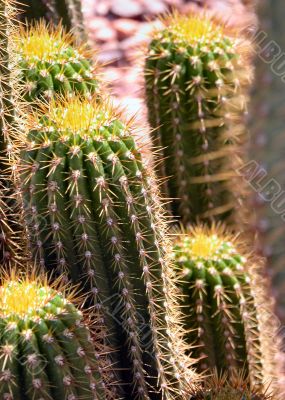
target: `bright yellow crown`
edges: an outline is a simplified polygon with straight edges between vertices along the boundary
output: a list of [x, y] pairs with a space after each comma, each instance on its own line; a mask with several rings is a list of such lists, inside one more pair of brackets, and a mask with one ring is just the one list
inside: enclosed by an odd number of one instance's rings
[[218, 23], [204, 13], [195, 14], [191, 14], [187, 16], [178, 14], [179, 13], [175, 12], [165, 18], [163, 22], [169, 31], [179, 39], [184, 40], [191, 44], [195, 44], [200, 41], [209, 41], [216, 40], [220, 38], [225, 34], [223, 25]]
[[15, 279], [7, 280], [0, 288], [0, 316], [5, 317], [12, 315], [16, 315], [20, 317], [33, 314], [38, 310], [47, 305], [54, 295], [54, 291], [46, 284], [42, 284], [32, 279], [27, 278], [23, 280], [13, 280]]
[[73, 38], [68, 34], [64, 33], [63, 29], [60, 25], [58, 28], [51, 28], [41, 21], [33, 26], [29, 30], [22, 28], [19, 33], [15, 36], [14, 41], [16, 46], [16, 50], [24, 59], [52, 60], [69, 47], [70, 47]]

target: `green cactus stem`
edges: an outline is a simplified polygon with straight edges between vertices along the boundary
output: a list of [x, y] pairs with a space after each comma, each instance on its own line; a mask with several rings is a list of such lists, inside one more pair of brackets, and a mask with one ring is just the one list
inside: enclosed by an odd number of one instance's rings
[[202, 371], [211, 368], [217, 368], [218, 374], [227, 371], [232, 375], [238, 370], [244, 368], [246, 376], [248, 376], [252, 387], [259, 388], [262, 392], [270, 383], [272, 392], [278, 388], [281, 372], [278, 360], [280, 343], [277, 333], [279, 322], [273, 313], [273, 301], [268, 294], [262, 268], [255, 265], [248, 255], [244, 256], [244, 245], [236, 237], [227, 234], [222, 227], [212, 227], [198, 226], [186, 234], [178, 237], [174, 249], [174, 255], [177, 265], [183, 276], [182, 290], [185, 297], [183, 307], [185, 311], [186, 325], [189, 343], [195, 344], [197, 348], [193, 352], [194, 357], [200, 359], [198, 369]]
[[10, 0], [0, 0], [0, 41], [1, 45], [0, 58], [0, 264], [3, 266], [9, 266], [11, 262], [15, 262], [18, 258], [18, 250], [24, 247], [22, 241], [20, 246], [17, 242], [20, 232], [20, 225], [18, 219], [18, 212], [17, 205], [13, 196], [13, 166], [16, 161], [17, 148], [19, 144], [18, 122], [17, 119], [19, 104], [17, 94], [17, 88], [15, 76], [15, 61], [13, 53], [13, 48], [9, 39], [14, 32], [14, 22], [15, 12], [14, 1]]
[[101, 400], [107, 399], [103, 378], [103, 374], [96, 359], [93, 340], [89, 329], [84, 322], [82, 314], [61, 292], [49, 286], [46, 281], [33, 277], [20, 277], [13, 273], [12, 278], [4, 279], [0, 291], [0, 398], [7, 400], [27, 400], [31, 399], [58, 400], [66, 400], [81, 399], [92, 400], [96, 399]]
[[89, 96], [98, 90], [98, 82], [94, 75], [95, 66], [90, 62], [90, 55], [85, 46], [73, 46], [73, 36], [64, 32], [61, 26], [53, 28], [41, 21], [29, 29], [22, 28], [15, 36], [14, 40], [15, 44], [15, 50], [21, 75], [21, 84], [23, 88], [25, 99], [30, 102], [41, 96], [49, 99], [56, 93], [65, 93], [69, 95], [76, 93], [87, 96]]
[[184, 223], [200, 220], [207, 221], [224, 219], [234, 223], [243, 212], [242, 203], [245, 193], [243, 181], [236, 170], [242, 164], [243, 146], [247, 136], [244, 128], [243, 119], [247, 101], [247, 89], [252, 75], [249, 60], [251, 49], [249, 41], [239, 35], [234, 31], [204, 13], [184, 16], [175, 13], [162, 20], [163, 28], [154, 32], [146, 55], [145, 70], [146, 99], [149, 112], [149, 121], [153, 129], [152, 134], [153, 146], [158, 147], [157, 156], [157, 173], [163, 181], [168, 177], [165, 187], [165, 195], [172, 199], [171, 210], [175, 216], [180, 216]]
[[54, 24], [55, 26], [61, 23], [67, 31], [73, 31], [79, 41], [84, 42], [86, 39], [86, 35], [84, 25], [84, 20], [80, 0], [22, 0], [21, 5], [22, 11], [20, 15], [21, 19], [25, 20], [30, 24], [37, 20], [43, 19]]
[[75, 283], [79, 283], [82, 291], [89, 294], [89, 299], [96, 308], [101, 310], [109, 334], [108, 338], [110, 346], [115, 350], [114, 362], [121, 374], [125, 399], [188, 399], [191, 388], [194, 384], [196, 375], [188, 366], [192, 362], [183, 355], [184, 347], [176, 303], [172, 269], [167, 255], [168, 239], [152, 170], [142, 161], [140, 149], [132, 137], [132, 129], [107, 102], [72, 98], [63, 102], [53, 101], [43, 115], [31, 123], [26, 148], [22, 155], [22, 188], [28, 231], [35, 258], [48, 271], [57, 270], [60, 274], [64, 273]]

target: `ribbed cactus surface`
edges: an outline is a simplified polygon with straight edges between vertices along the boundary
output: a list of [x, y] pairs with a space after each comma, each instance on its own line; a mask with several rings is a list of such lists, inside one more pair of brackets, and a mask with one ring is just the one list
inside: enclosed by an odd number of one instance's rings
[[250, 258], [243, 255], [243, 244], [224, 232], [222, 228], [207, 228], [200, 226], [188, 233], [178, 238], [174, 248], [174, 255], [178, 267], [183, 275], [183, 287], [185, 317], [189, 343], [196, 344], [193, 354], [196, 358], [200, 358], [199, 369], [217, 368], [219, 373], [229, 371], [230, 375], [243, 368], [253, 387], [263, 390], [271, 383], [273, 393], [280, 377], [280, 371], [277, 363], [278, 349], [277, 327], [278, 323], [273, 313], [272, 302], [267, 292], [261, 269], [255, 266]]
[[71, 35], [65, 33], [61, 27], [53, 28], [41, 21], [33, 27], [29, 29], [22, 29], [15, 36], [15, 50], [21, 75], [21, 82], [26, 100], [32, 101], [41, 96], [49, 99], [56, 93], [63, 93], [70, 94], [79, 93], [83, 95], [90, 95], [96, 91], [98, 87], [98, 83], [94, 75], [94, 67], [89, 59], [89, 55], [85, 48], [81, 46], [77, 47], [72, 44], [73, 39]]
[[168, 244], [158, 195], [151, 171], [142, 160], [140, 151], [132, 136], [132, 128], [121, 119], [108, 103], [75, 98], [62, 102], [53, 101], [42, 117], [32, 123], [25, 150], [22, 155], [23, 160], [22, 171], [24, 205], [32, 249], [35, 257], [48, 271], [57, 270], [60, 274], [65, 273], [74, 283], [80, 283], [80, 289], [90, 294], [89, 299], [102, 314], [109, 333], [109, 343], [114, 350], [114, 361], [124, 382], [123, 391], [127, 399], [187, 399], [195, 374], [188, 367], [188, 360], [183, 356], [184, 347], [181, 341], [181, 334], [172, 277], [173, 273], [166, 253]]
[[16, 119], [19, 104], [18, 99], [17, 87], [15, 79], [15, 59], [10, 39], [14, 32], [15, 5], [13, 0], [1, 0], [0, 3], [0, 264], [3, 266], [8, 266], [18, 258], [17, 250], [20, 248], [16, 240], [19, 235], [19, 227], [16, 203], [13, 198], [13, 185], [12, 172], [9, 166], [13, 166], [16, 159], [16, 149], [18, 144], [18, 124]]
[[0, 398], [4, 400], [33, 400], [37, 399], [50, 400], [68, 400], [83, 399], [90, 400], [106, 398], [103, 381], [96, 360], [93, 344], [88, 327], [83, 324], [82, 315], [61, 293], [34, 278], [20, 278], [16, 276], [12, 279], [4, 280], [0, 289]]
[[246, 89], [251, 79], [251, 70], [248, 58], [251, 46], [247, 40], [206, 14], [191, 14], [185, 17], [175, 13], [162, 20], [163, 28], [154, 32], [146, 55], [145, 70], [146, 99], [148, 107], [154, 147], [158, 146], [157, 157], [157, 171], [162, 179], [168, 178], [165, 188], [166, 196], [172, 199], [171, 210], [175, 216], [180, 216], [184, 222], [200, 220], [225, 219], [234, 220], [238, 211], [242, 212], [242, 202], [245, 186], [237, 171], [243, 151], [243, 142], [247, 139], [242, 121], [246, 106], [247, 98]]
[[30, 23], [34, 22], [36, 20], [43, 19], [56, 25], [61, 22], [67, 31], [73, 30], [73, 31], [81, 41], [85, 39], [84, 24], [84, 20], [80, 0], [22, 0], [19, 6], [21, 6], [22, 10], [20, 17]]

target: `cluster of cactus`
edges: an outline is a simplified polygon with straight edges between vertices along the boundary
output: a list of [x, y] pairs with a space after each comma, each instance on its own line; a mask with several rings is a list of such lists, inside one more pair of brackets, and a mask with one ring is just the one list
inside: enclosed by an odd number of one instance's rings
[[254, 264], [249, 255], [245, 256], [243, 246], [235, 236], [226, 234], [224, 228], [199, 226], [178, 237], [174, 247], [174, 255], [178, 269], [181, 271], [183, 283], [183, 298], [188, 341], [195, 345], [194, 354], [195, 358], [199, 360], [198, 367], [200, 371], [216, 368], [219, 374], [227, 371], [231, 374], [236, 374], [236, 370], [244, 370], [250, 381], [252, 387], [259, 388], [262, 392], [270, 384], [273, 392], [280, 376], [275, 375], [278, 369], [276, 357], [278, 353], [277, 325], [274, 319], [273, 306], [267, 299], [267, 288], [258, 267]]
[[106, 399], [108, 394], [104, 384], [104, 372], [95, 356], [95, 347], [93, 342], [97, 338], [92, 338], [90, 330], [84, 322], [82, 313], [59, 291], [48, 285], [46, 280], [41, 280], [35, 277], [21, 277], [13, 273], [11, 277], [4, 279], [0, 288], [0, 331], [1, 345], [0, 368], [0, 398], [5, 400], [48, 399], [58, 400], [89, 399]]
[[175, 200], [171, 204], [171, 211], [176, 216], [180, 216], [184, 223], [215, 220], [240, 221], [241, 217], [245, 186], [237, 171], [241, 165], [246, 135], [242, 120], [246, 107], [247, 92], [252, 73], [249, 58], [251, 47], [247, 40], [206, 14], [185, 16], [174, 14], [163, 20], [163, 29], [156, 32], [149, 46], [145, 64], [146, 100], [149, 112], [149, 121], [153, 129], [152, 133], [153, 145], [159, 147], [157, 154], [157, 171], [160, 178], [170, 177], [165, 186], [165, 195]]
[[[79, 0], [47, 0], [35, 5], [34, 1], [26, 15], [35, 19], [41, 17], [61, 23], [57, 29], [40, 21], [3, 38], [3, 43], [14, 43], [3, 55], [7, 74], [11, 52], [18, 74], [19, 91], [25, 98], [27, 118], [16, 110], [12, 87], [4, 108], [13, 110], [8, 128], [3, 123], [4, 131], [15, 132], [13, 124], [18, 118], [23, 131], [8, 137], [6, 163], [11, 166], [25, 225], [31, 257], [48, 278], [41, 280], [27, 273], [2, 279], [0, 290], [0, 397], [6, 400], [84, 400], [136, 399], [143, 400], [250, 400], [280, 399], [277, 322], [272, 321], [273, 311], [260, 265], [244, 254], [236, 237], [212, 224], [212, 220], [224, 220], [237, 231], [243, 229], [244, 218], [243, 201], [246, 192], [243, 179], [236, 169], [242, 166], [247, 138], [242, 120], [247, 100], [247, 86], [251, 79], [249, 57], [251, 50], [249, 41], [205, 13], [183, 17], [175, 13], [162, 20], [164, 28], [155, 34], [149, 46], [145, 67], [146, 93], [154, 144], [165, 148], [157, 152], [166, 162], [157, 167], [161, 178], [171, 175], [165, 191], [172, 198], [171, 211], [186, 223], [204, 220], [211, 228], [202, 225], [178, 234], [173, 246], [169, 238], [169, 228], [151, 162], [146, 161], [140, 146], [134, 138], [134, 128], [103, 93], [88, 53], [62, 28], [83, 27]], [[52, 280], [73, 284], [89, 314], [96, 320], [92, 326], [83, 319], [81, 312], [56, 288], [46, 283]], [[229, 379], [221, 378], [200, 384], [199, 379], [215, 368], [221, 375], [228, 369]], [[245, 373], [239, 381], [233, 380], [242, 369]], [[3, 11], [4, 31], [9, 15]], [[3, 216], [10, 209], [3, 202]], [[15, 237], [11, 223], [5, 225]], [[11, 0], [5, 0], [3, 4], [11, 6]], [[183, 297], [177, 287], [181, 282]]]

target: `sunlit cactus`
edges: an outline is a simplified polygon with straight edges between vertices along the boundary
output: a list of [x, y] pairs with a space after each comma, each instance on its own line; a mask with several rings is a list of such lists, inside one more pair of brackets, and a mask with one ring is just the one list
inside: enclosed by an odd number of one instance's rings
[[73, 36], [64, 32], [61, 26], [53, 28], [41, 21], [29, 29], [23, 28], [15, 35], [15, 50], [21, 75], [22, 86], [26, 100], [32, 101], [39, 97], [43, 97], [49, 99], [56, 93], [65, 93], [69, 95], [76, 93], [88, 96], [97, 91], [98, 87], [98, 82], [94, 72], [96, 66], [92, 65], [89, 53], [84, 46], [75, 46], [73, 43]]
[[106, 389], [103, 380], [104, 372], [100, 368], [96, 356], [94, 342], [97, 338], [92, 339], [90, 330], [84, 322], [82, 314], [60, 291], [48, 285], [47, 280], [40, 279], [35, 276], [23, 277], [12, 273], [11, 277], [4, 278], [0, 287], [0, 335], [1, 339], [0, 350], [0, 398], [4, 400], [32, 400], [36, 399], [53, 400], [71, 400], [76, 399], [97, 400], [111, 399], [110, 395], [111, 391]]
[[231, 375], [242, 369], [249, 378], [252, 387], [264, 390], [270, 383], [272, 393], [277, 390], [281, 372], [278, 360], [280, 342], [277, 333], [279, 323], [273, 312], [273, 302], [268, 293], [262, 270], [251, 260], [250, 255], [244, 255], [244, 244], [235, 237], [227, 234], [222, 227], [210, 227], [198, 226], [182, 236], [178, 236], [174, 249], [174, 255], [177, 266], [182, 273], [184, 301], [185, 322], [188, 333], [187, 338], [189, 342], [197, 346], [193, 351], [193, 356], [200, 359], [198, 367], [201, 371], [216, 367], [219, 373], [226, 371]]
[[180, 216], [184, 223], [198, 220], [210, 221], [214, 219], [227, 221], [233, 223], [237, 220], [241, 221], [240, 215], [244, 213], [242, 203], [245, 192], [245, 186], [237, 171], [243, 155], [243, 146], [247, 136], [243, 122], [243, 116], [246, 110], [248, 86], [252, 75], [249, 59], [251, 52], [251, 46], [248, 40], [229, 27], [204, 13], [185, 16], [175, 13], [162, 19], [162, 28], [154, 32], [146, 55], [145, 70], [146, 100], [149, 112], [149, 121], [153, 129], [152, 133], [153, 145], [157, 148], [157, 172], [162, 179], [168, 178], [165, 187], [166, 196], [172, 199], [171, 210], [175, 216]]
[[23, 0], [18, 4], [22, 9], [20, 16], [23, 20], [28, 21], [28, 23], [32, 23], [37, 20], [44, 18], [47, 22], [53, 23], [56, 27], [61, 22], [67, 31], [72, 30], [79, 41], [83, 41], [86, 39], [84, 25], [84, 20], [80, 0]]
[[43, 110], [42, 116], [35, 115], [30, 124], [30, 131], [22, 159], [23, 200], [31, 245], [35, 259], [48, 271], [54, 270], [78, 283], [81, 291], [89, 294], [89, 301], [101, 311], [107, 328], [109, 344], [114, 350], [114, 362], [121, 374], [125, 396], [129, 399], [189, 399], [189, 392], [195, 384], [196, 375], [188, 366], [192, 363], [184, 355], [184, 344], [181, 339], [183, 333], [180, 322], [173, 273], [169, 260], [167, 232], [152, 171], [142, 160], [140, 149], [132, 137], [132, 125], [127, 123], [110, 104], [109, 100], [99, 103], [94, 100], [74, 98], [63, 101], [52, 101], [47, 109]]

